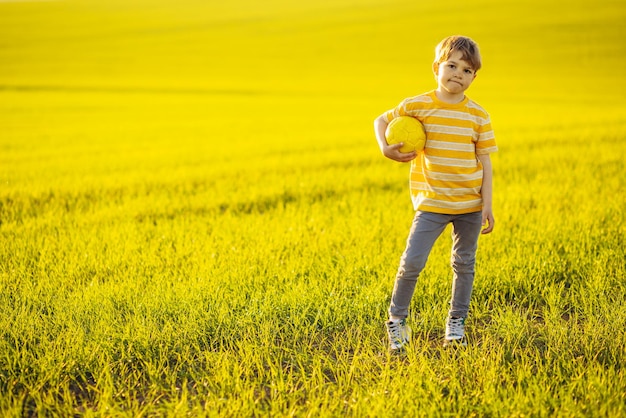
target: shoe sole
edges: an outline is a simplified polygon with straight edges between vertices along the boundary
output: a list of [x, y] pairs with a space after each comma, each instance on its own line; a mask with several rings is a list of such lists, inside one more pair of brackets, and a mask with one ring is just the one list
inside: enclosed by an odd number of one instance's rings
[[394, 348], [396, 349], [389, 347], [388, 350], [389, 354], [393, 356], [398, 355], [405, 355], [407, 352], [407, 347], [405, 344], [405, 346], [398, 348]]
[[444, 347], [465, 347], [467, 346], [467, 342], [465, 340], [461, 339], [455, 339], [453, 340], [445, 340], [443, 344]]

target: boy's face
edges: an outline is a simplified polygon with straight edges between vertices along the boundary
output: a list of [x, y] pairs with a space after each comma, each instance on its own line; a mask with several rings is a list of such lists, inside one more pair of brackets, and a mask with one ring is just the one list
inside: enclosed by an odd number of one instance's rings
[[476, 74], [471, 65], [471, 64], [461, 58], [463, 54], [461, 51], [454, 51], [450, 56], [448, 60], [437, 64], [433, 64], [433, 70], [437, 79], [439, 90], [453, 96], [463, 94], [471, 84], [475, 78]]

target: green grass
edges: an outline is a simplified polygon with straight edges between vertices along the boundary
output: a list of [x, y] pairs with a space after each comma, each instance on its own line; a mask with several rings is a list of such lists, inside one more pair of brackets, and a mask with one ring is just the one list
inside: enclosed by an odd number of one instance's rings
[[[471, 416], [618, 416], [626, 414], [626, 304], [624, 222], [626, 133], [623, 68], [626, 9], [621, 2], [569, 3], [529, 0], [510, 5], [487, 0], [457, 5], [454, 14], [436, 2], [331, 1], [218, 4], [189, 0], [172, 4], [145, 1], [0, 3], [0, 414], [8, 416]], [[468, 94], [491, 112], [500, 150], [494, 157], [496, 231], [480, 239], [477, 275], [468, 326], [469, 348], [454, 352], [441, 347], [451, 280], [447, 234], [438, 241], [418, 285], [409, 320], [416, 337], [406, 356], [388, 354], [383, 324], [397, 266], [413, 214], [407, 188], [408, 167], [382, 158], [373, 137], [372, 120], [407, 96], [435, 88], [430, 66], [435, 43], [450, 33], [467, 33], [481, 44], [485, 65]]]

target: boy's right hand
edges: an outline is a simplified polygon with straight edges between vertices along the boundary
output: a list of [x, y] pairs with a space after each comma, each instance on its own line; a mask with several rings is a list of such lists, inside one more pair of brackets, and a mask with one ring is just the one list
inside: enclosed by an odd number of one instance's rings
[[400, 162], [409, 162], [417, 157], [417, 152], [413, 151], [408, 153], [404, 153], [398, 150], [403, 146], [403, 143], [397, 143], [399, 144], [388, 145], [384, 146], [382, 150], [383, 155], [390, 159]]

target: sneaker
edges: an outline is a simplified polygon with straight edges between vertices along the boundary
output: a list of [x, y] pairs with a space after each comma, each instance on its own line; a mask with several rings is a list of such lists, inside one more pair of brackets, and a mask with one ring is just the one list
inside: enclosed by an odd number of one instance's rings
[[389, 339], [390, 347], [391, 351], [399, 351], [403, 350], [405, 346], [409, 343], [411, 336], [411, 329], [406, 323], [406, 319], [402, 319], [398, 321], [390, 321], [386, 322], [386, 326]]
[[444, 346], [455, 345], [466, 346], [464, 325], [465, 323], [465, 318], [463, 317], [458, 318], [452, 317], [448, 317], [446, 323], [445, 337]]

